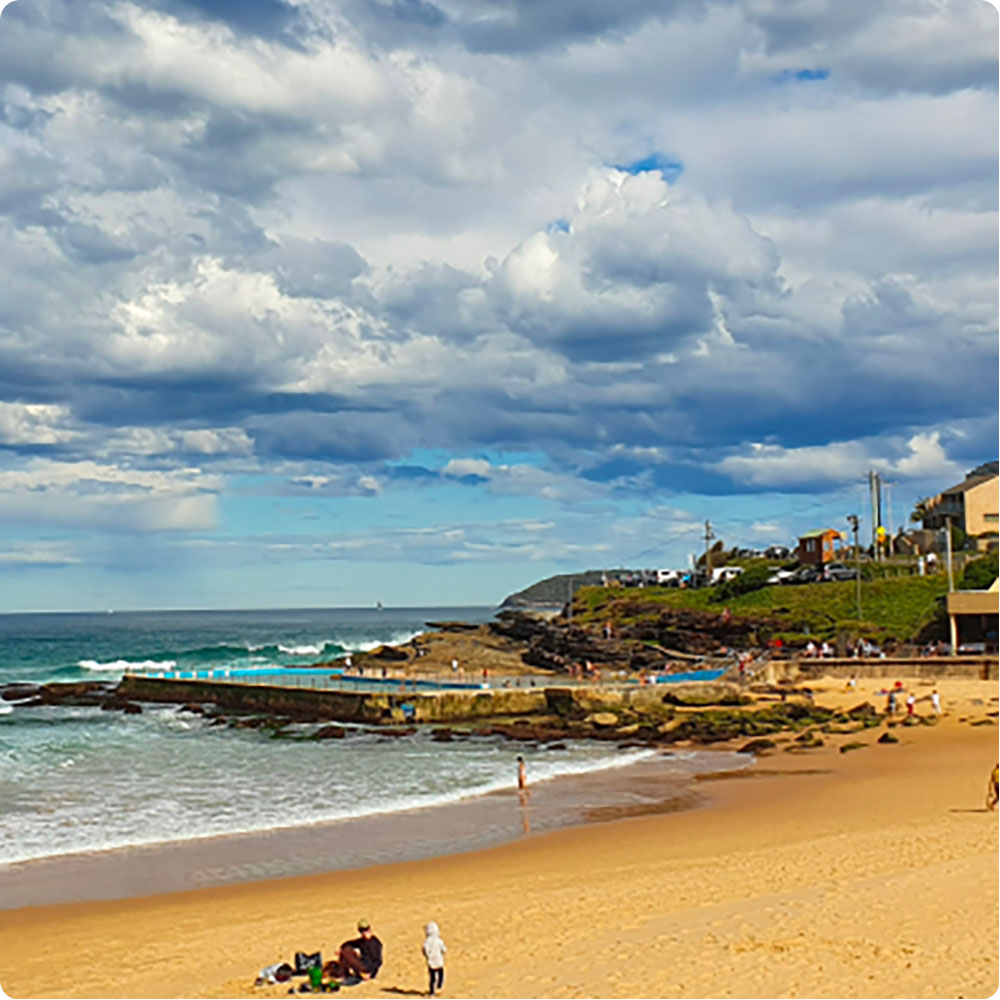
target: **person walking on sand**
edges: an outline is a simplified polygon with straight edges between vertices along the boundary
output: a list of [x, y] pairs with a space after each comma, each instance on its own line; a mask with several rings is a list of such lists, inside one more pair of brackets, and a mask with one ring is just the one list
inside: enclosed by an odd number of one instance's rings
[[429, 976], [429, 986], [428, 995], [432, 996], [443, 988], [444, 968], [444, 958], [447, 948], [440, 935], [438, 926], [435, 922], [431, 921], [425, 925], [425, 938], [422, 948], [427, 964]]
[[986, 800], [986, 805], [990, 811], [994, 811], [1000, 799], [1000, 762], [992, 770], [988, 782], [988, 788]]
[[940, 716], [942, 713], [940, 695], [936, 688], [932, 692], [930, 697], [933, 711], [935, 715]]
[[911, 690], [906, 699], [907, 717], [913, 717], [915, 713], [915, 709], [916, 699], [915, 695]]

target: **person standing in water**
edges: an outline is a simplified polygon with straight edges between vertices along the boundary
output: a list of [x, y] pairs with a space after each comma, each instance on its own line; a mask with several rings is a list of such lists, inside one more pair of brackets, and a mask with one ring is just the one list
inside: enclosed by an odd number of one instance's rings
[[531, 833], [530, 819], [527, 808], [530, 797], [530, 791], [528, 787], [525, 762], [523, 756], [517, 756], [517, 763], [518, 767], [517, 771], [518, 799], [521, 810], [521, 816], [523, 832], [526, 836]]

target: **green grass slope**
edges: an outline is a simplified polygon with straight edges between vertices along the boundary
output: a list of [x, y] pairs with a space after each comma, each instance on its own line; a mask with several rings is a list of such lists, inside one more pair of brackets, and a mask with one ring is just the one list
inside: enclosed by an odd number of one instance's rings
[[630, 622], [673, 608], [696, 609], [720, 613], [727, 606], [734, 617], [767, 617], [776, 619], [788, 629], [777, 633], [791, 640], [807, 635], [815, 639], [834, 638], [839, 630], [877, 640], [918, 641], [941, 620], [943, 597], [947, 591], [947, 581], [943, 573], [928, 577], [888, 578], [862, 582], [862, 616], [859, 622], [856, 607], [856, 584], [850, 581], [794, 586], [768, 586], [721, 603], [712, 601], [713, 589], [685, 590], [662, 588], [633, 589], [589, 587], [578, 590], [574, 604], [574, 617], [579, 623], [611, 621]]

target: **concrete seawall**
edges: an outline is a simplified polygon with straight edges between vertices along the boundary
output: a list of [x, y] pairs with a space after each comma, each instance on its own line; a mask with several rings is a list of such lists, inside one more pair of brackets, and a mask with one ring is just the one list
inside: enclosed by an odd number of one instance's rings
[[786, 679], [801, 681], [823, 677], [847, 678], [853, 675], [860, 678], [894, 678], [898, 676], [914, 677], [931, 681], [946, 678], [998, 680], [998, 658], [994, 656], [970, 656], [966, 657], [929, 657], [870, 659], [838, 658], [823, 659], [801, 658], [768, 662], [764, 668], [764, 679], [771, 683]]
[[211, 703], [225, 709], [285, 716], [304, 721], [332, 721], [385, 724], [406, 722], [403, 705], [411, 706], [414, 722], [443, 723], [510, 716], [547, 714], [573, 716], [630, 705], [648, 707], [663, 703], [665, 698], [690, 704], [738, 703], [740, 693], [735, 685], [717, 682], [691, 682], [643, 687], [632, 685], [619, 688], [550, 687], [544, 688], [421, 692], [356, 692], [198, 680], [178, 680], [126, 675], [117, 689], [122, 698], [136, 701], [170, 703]]
[[213, 703], [220, 707], [239, 711], [272, 713], [306, 721], [317, 720], [374, 723], [401, 723], [406, 720], [402, 705], [412, 706], [415, 720], [425, 722], [480, 718], [543, 712], [546, 704], [544, 690], [449, 691], [429, 693], [356, 692], [198, 680], [178, 680], [129, 676], [122, 679], [118, 690], [122, 697], [137, 701], [179, 703]]

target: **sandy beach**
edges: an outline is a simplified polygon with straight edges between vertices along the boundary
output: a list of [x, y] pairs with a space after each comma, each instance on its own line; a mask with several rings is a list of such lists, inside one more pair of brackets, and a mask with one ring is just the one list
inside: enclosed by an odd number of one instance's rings
[[[444, 994], [455, 997], [988, 997], [998, 988], [998, 815], [984, 809], [987, 774], [997, 759], [997, 685], [991, 682], [951, 681], [940, 684], [947, 716], [936, 726], [893, 727], [898, 744], [875, 744], [881, 729], [829, 737], [822, 748], [786, 753], [787, 742], [742, 773], [698, 783], [708, 805], [687, 812], [626, 818], [537, 835], [487, 850], [359, 870], [132, 899], [23, 908], [0, 913], [0, 984], [13, 997], [271, 997], [287, 996], [289, 986], [253, 987], [258, 969], [303, 949], [331, 955], [364, 915], [385, 943], [386, 962], [377, 980], [340, 992], [357, 1000], [422, 994], [427, 980], [420, 950], [424, 922], [437, 920], [449, 949]], [[823, 684], [816, 701], [830, 705], [884, 700], [872, 694], [883, 682], [861, 680], [857, 692], [844, 693], [841, 681]], [[841, 754], [848, 741], [866, 745]]]

